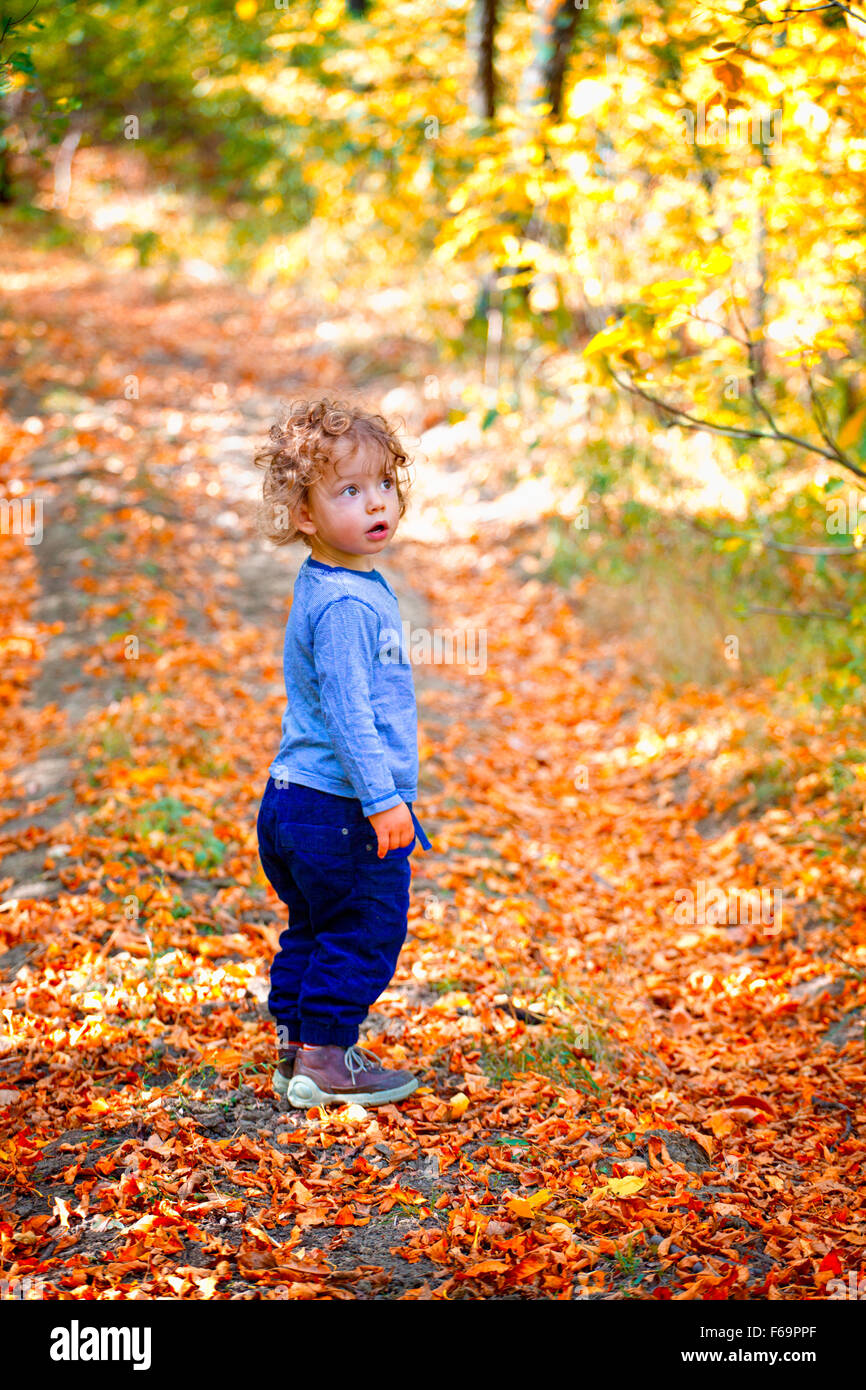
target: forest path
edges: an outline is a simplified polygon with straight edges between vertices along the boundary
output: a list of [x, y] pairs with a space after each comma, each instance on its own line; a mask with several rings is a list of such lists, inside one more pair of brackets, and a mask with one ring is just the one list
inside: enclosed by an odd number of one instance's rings
[[[529, 477], [507, 506], [482, 449], [450, 458], [441, 410], [411, 385], [430, 379], [429, 349], [393, 328], [356, 342], [353, 325], [282, 296], [255, 296], [237, 286], [159, 288], [148, 276], [106, 272], [59, 252], [46, 258], [16, 247], [4, 305], [28, 336], [24, 366], [5, 343], [5, 409], [14, 439], [5, 470], [43, 503], [43, 539], [13, 552], [3, 630], [14, 632], [0, 806], [0, 920], [4, 1018], [0, 1080], [10, 1131], [0, 1217], [12, 1226], [7, 1268], [41, 1280], [45, 1296], [84, 1286], [151, 1297], [435, 1298], [814, 1297], [858, 1261], [855, 1113], [862, 1103], [861, 982], [848, 963], [859, 938], [841, 886], [820, 882], [798, 826], [737, 800], [721, 777], [739, 717], [764, 717], [763, 693], [738, 712], [710, 691], [667, 692], [616, 641], [596, 638], [580, 624], [580, 600], [530, 573], [549, 498]], [[395, 977], [364, 1025], [365, 1043], [421, 1074], [424, 1087], [403, 1105], [306, 1115], [281, 1109], [270, 1092], [274, 1032], [265, 1012], [267, 969], [284, 911], [257, 865], [255, 816], [282, 714], [281, 639], [300, 548], [265, 551], [251, 524], [259, 480], [250, 458], [280, 399], [350, 386], [409, 414], [409, 429], [434, 428], [410, 515], [382, 560], [412, 630], [477, 638], [474, 660], [417, 662], [421, 773], [417, 809], [435, 849], [414, 854], [410, 936]], [[724, 884], [724, 914], [705, 910], [711, 887]], [[758, 892], [758, 915], [738, 915], [739, 895]]]

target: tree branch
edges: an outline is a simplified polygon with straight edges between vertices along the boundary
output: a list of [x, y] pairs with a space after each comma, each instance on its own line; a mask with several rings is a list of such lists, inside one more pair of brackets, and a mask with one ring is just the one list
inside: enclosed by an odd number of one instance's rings
[[771, 548], [787, 553], [806, 555], [829, 556], [866, 555], [866, 549], [854, 545], [842, 546], [811, 546], [780, 542], [771, 537], [747, 533], [731, 532], [719, 532], [706, 526], [697, 519], [689, 518], [689, 523], [703, 534], [722, 540], [739, 539], [752, 542], [757, 542], [765, 548]]
[[778, 429], [765, 407], [755, 395], [756, 400], [772, 427], [772, 432], [749, 429], [743, 426], [724, 426], [702, 419], [666, 402], [639, 387], [632, 380], [622, 379], [608, 363], [608, 368], [617, 384], [674, 417], [676, 422], [686, 428], [711, 432], [730, 438], [751, 439], [776, 439], [841, 464], [858, 477], [866, 478], [866, 471], [859, 468], [831, 442], [831, 448], [823, 448], [816, 443], [789, 434]]
[[792, 8], [775, 18], [749, 19], [748, 26], [750, 33], [760, 27], [772, 27], [778, 25], [785, 25], [794, 17], [800, 15], [812, 15], [825, 10], [837, 10], [847, 15], [856, 22], [866, 26], [866, 15], [861, 14], [839, 0], [828, 0], [828, 3], [805, 8]]
[[11, 30], [24, 22], [33, 12], [37, 8], [38, 0], [36, 0], [31, 9], [17, 19], [11, 16], [3, 20], [3, 26], [0, 32], [0, 42], [1, 44], [7, 35]]
[[850, 612], [846, 610], [817, 611], [813, 612], [787, 609], [768, 606], [751, 606], [748, 611], [748, 615], [755, 614], [765, 614], [795, 618], [850, 621]]

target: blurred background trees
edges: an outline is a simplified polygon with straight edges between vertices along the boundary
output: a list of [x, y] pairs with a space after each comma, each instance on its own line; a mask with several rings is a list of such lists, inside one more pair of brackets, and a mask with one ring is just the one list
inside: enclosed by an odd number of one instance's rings
[[677, 0], [627, 5], [616, 0], [458, 0], [454, 3], [285, 0], [173, 4], [170, 0], [21, 5], [3, 21], [0, 196], [8, 223], [135, 270], [243, 275], [254, 288], [294, 284], [321, 306], [399, 289], [407, 319], [433, 355], [460, 368], [443, 395], [445, 425], [471, 417], [509, 459], [497, 485], [537, 468], [594, 511], [588, 536], [552, 517], [545, 571], [567, 582], [591, 573], [623, 588], [664, 563], [703, 586], [723, 582], [726, 606], [741, 617], [769, 614], [778, 671], [798, 672], [795, 651], [822, 655], [821, 699], [848, 698], [866, 682], [860, 482], [866, 471], [864, 208], [866, 189], [866, 11], [836, 3], [808, 10], [741, 0], [711, 12]]

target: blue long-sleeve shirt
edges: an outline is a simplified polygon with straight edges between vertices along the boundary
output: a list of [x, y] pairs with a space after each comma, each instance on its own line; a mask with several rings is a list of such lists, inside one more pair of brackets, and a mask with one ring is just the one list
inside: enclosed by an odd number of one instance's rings
[[280, 747], [268, 773], [276, 779], [359, 799], [365, 816], [416, 799], [418, 775], [417, 714], [412, 667], [404, 638], [396, 593], [378, 570], [362, 571], [325, 564], [308, 555], [297, 574], [284, 642], [284, 669], [287, 703], [282, 719]]

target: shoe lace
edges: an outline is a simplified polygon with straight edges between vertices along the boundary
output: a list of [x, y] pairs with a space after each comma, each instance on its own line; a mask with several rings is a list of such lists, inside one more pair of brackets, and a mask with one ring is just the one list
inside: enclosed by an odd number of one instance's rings
[[380, 1066], [379, 1059], [368, 1051], [354, 1044], [345, 1050], [344, 1059], [346, 1066], [352, 1076], [353, 1080], [356, 1072], [377, 1070]]

